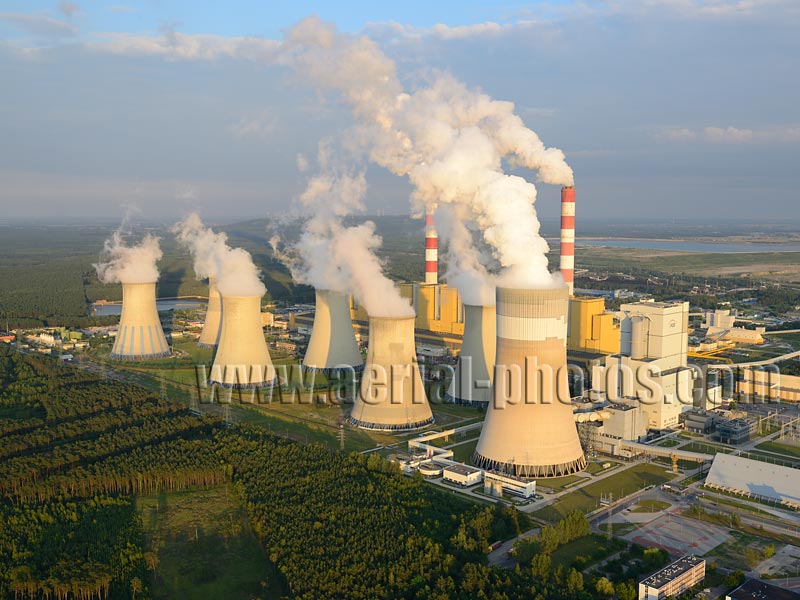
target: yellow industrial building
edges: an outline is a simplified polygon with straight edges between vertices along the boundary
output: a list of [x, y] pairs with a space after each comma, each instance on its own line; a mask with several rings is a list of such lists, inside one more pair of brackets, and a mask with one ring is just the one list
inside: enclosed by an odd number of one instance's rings
[[567, 344], [568, 350], [572, 351], [593, 352], [605, 354], [615, 354], [620, 352], [620, 326], [613, 313], [605, 311], [605, 302], [603, 298], [574, 297], [570, 299], [569, 320], [569, 330]]

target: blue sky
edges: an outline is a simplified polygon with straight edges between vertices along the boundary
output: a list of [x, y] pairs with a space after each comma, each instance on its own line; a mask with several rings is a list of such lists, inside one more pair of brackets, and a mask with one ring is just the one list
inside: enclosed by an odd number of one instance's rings
[[[352, 116], [334, 97], [321, 96], [271, 59], [270, 48], [287, 28], [312, 12], [354, 35], [369, 35], [397, 63], [402, 82], [412, 90], [431, 69], [446, 71], [495, 98], [515, 102], [517, 112], [547, 145], [562, 148], [575, 172], [581, 215], [588, 217], [800, 219], [800, 41], [800, 6], [792, 0], [750, 1], [657, 0], [601, 2], [401, 2], [200, 3], [187, 1], [39, 2], [5, 0], [0, 6], [0, 197], [1, 219], [32, 218], [46, 214], [82, 219], [115, 219], [122, 204], [137, 203], [146, 217], [172, 219], [195, 207], [211, 219], [230, 220], [279, 213], [302, 192], [306, 176], [297, 169], [297, 155], [313, 156], [319, 140], [352, 125]], [[370, 211], [408, 212], [408, 183], [373, 165], [368, 172]], [[557, 214], [558, 188], [540, 185], [539, 211], [545, 218]]]

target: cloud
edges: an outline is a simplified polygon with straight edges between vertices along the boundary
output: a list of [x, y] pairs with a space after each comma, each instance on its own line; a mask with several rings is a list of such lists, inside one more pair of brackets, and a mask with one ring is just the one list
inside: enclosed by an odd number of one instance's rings
[[78, 5], [74, 3], [65, 0], [61, 0], [58, 6], [59, 10], [68, 18], [71, 18], [75, 16], [80, 13], [80, 9]]
[[177, 60], [215, 60], [227, 58], [257, 62], [274, 62], [281, 42], [255, 37], [228, 37], [210, 34], [197, 34], [193, 35], [177, 32], [170, 25], [161, 28], [161, 35], [154, 36], [119, 33], [104, 33], [97, 36], [98, 40], [87, 43], [88, 49], [112, 54], [146, 56], [160, 56]]
[[227, 129], [230, 134], [235, 138], [240, 140], [249, 138], [253, 139], [266, 140], [272, 137], [278, 126], [278, 120], [273, 115], [262, 114], [251, 117], [243, 117], [236, 123], [229, 125]]
[[0, 21], [5, 21], [23, 30], [32, 35], [41, 37], [54, 38], [71, 37], [77, 35], [78, 31], [77, 28], [70, 24], [42, 14], [35, 14], [15, 12], [0, 13]]
[[666, 127], [655, 130], [655, 137], [659, 139], [676, 142], [698, 142], [724, 144], [764, 143], [795, 143], [800, 142], [800, 126], [781, 126], [772, 128], [760, 129], [739, 128], [731, 126], [725, 127], [708, 126], [701, 129], [694, 129], [683, 127]]

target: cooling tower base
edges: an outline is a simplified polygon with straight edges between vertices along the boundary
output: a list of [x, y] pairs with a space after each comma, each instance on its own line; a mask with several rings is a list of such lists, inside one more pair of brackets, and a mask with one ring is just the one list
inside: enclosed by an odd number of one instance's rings
[[208, 380], [208, 385], [214, 385], [228, 389], [240, 389], [244, 390], [257, 389], [266, 389], [274, 387], [279, 383], [277, 377], [269, 381], [258, 382], [246, 384], [239, 384], [229, 383], [213, 380]]
[[304, 365], [306, 364], [301, 364], [301, 372], [306, 373], [314, 373], [326, 376], [326, 377], [343, 375], [347, 375], [351, 373], [359, 374], [363, 372], [364, 368], [364, 364], [349, 366], [325, 368], [320, 368]]
[[434, 416], [428, 419], [420, 422], [407, 424], [390, 424], [366, 423], [351, 417], [347, 419], [349, 423], [359, 428], [375, 431], [394, 432], [405, 432], [412, 431], [423, 428], [434, 423], [435, 421]]
[[565, 463], [553, 465], [535, 465], [517, 464], [510, 462], [502, 462], [486, 458], [476, 452], [472, 457], [472, 463], [476, 466], [483, 469], [509, 475], [523, 479], [538, 479], [560, 477], [577, 473], [583, 471], [586, 466], [586, 459], [582, 454], [579, 459]]
[[170, 357], [172, 353], [169, 351], [159, 353], [142, 355], [111, 353], [110, 358], [114, 360], [125, 361], [143, 361], [161, 359]]
[[452, 395], [448, 392], [446, 392], [444, 398], [445, 402], [465, 406], [470, 406], [474, 407], [487, 408], [489, 404], [488, 399], [487, 401], [471, 400], [459, 398]]

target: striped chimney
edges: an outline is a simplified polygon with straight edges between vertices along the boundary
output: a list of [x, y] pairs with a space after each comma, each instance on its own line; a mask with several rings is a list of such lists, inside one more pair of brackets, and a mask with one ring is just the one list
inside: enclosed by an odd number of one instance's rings
[[573, 186], [564, 186], [561, 191], [561, 230], [560, 239], [561, 243], [560, 254], [560, 269], [564, 280], [568, 287], [570, 296], [574, 290], [574, 256], [575, 234], [575, 190]]
[[425, 284], [438, 284], [438, 235], [434, 226], [432, 212], [426, 212], [425, 222], [426, 224], [425, 250], [425, 261], [426, 266], [425, 275]]

